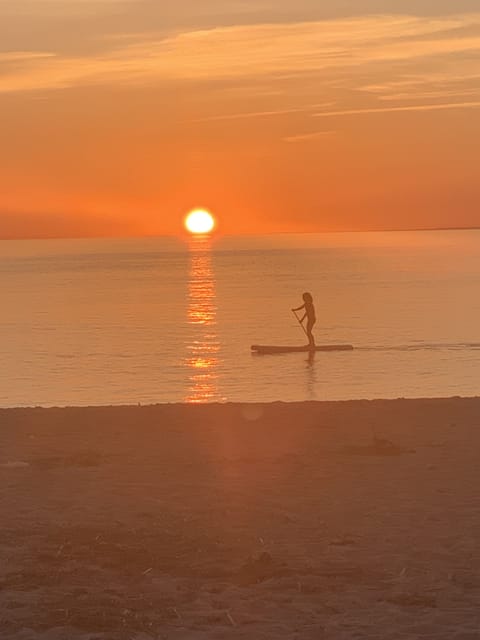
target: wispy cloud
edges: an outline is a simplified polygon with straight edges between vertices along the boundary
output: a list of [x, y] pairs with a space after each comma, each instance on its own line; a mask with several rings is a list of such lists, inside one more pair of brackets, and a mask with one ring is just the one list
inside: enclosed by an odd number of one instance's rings
[[396, 112], [423, 111], [432, 111], [443, 110], [480, 108], [480, 101], [473, 101], [469, 102], [443, 103], [398, 106], [390, 107], [369, 108], [351, 109], [315, 113], [314, 117], [328, 117], [373, 114]]
[[17, 62], [27, 62], [49, 58], [55, 57], [54, 53], [42, 52], [14, 51], [16, 52], [0, 52], [0, 64], [4, 63]]
[[27, 60], [22, 68], [2, 75], [0, 81], [0, 91], [7, 92], [66, 87], [81, 85], [149, 83], [172, 80], [184, 80], [207, 81], [287, 73], [322, 72], [327, 70], [381, 64], [385, 62], [412, 62], [422, 58], [440, 59], [457, 54], [480, 55], [480, 13], [440, 18], [401, 16], [371, 16], [363, 18], [289, 24], [269, 24], [227, 27], [179, 33], [153, 41], [150, 34], [146, 42], [129, 43], [106, 54], [80, 57], [61, 57]]
[[460, 89], [462, 88], [448, 90], [444, 89], [428, 91], [424, 91], [391, 93], [391, 94], [379, 97], [379, 99], [386, 102], [390, 102], [439, 99], [458, 98], [469, 96], [480, 96], [480, 87], [473, 89]]
[[289, 136], [284, 138], [283, 141], [289, 143], [295, 143], [316, 140], [320, 138], [324, 138], [328, 136], [334, 135], [337, 131], [332, 130], [330, 131], [319, 131], [303, 134]]
[[287, 115], [297, 113], [306, 113], [315, 111], [317, 109], [332, 106], [336, 103], [333, 102], [326, 102], [324, 103], [307, 105], [299, 107], [261, 111], [244, 112], [238, 113], [218, 115], [211, 116], [194, 120], [193, 122], [201, 122], [216, 121], [245, 119], [265, 117]]
[[474, 55], [473, 59], [462, 60], [456, 65], [452, 66], [452, 59], [448, 60], [450, 64], [442, 64], [442, 71], [410, 74], [397, 78], [382, 82], [359, 87], [359, 89], [373, 96], [378, 100], [384, 102], [389, 102], [429, 100], [436, 99], [450, 102], [455, 98], [459, 99], [467, 97], [480, 96], [480, 75], [479, 70], [480, 62]]
[[0, 0], [0, 15], [7, 16], [22, 16], [30, 18], [37, 16], [46, 16], [51, 15], [56, 17], [61, 16], [81, 16], [98, 13], [100, 11], [109, 11], [117, 5], [126, 5], [130, 3], [130, 0], [5, 0]]

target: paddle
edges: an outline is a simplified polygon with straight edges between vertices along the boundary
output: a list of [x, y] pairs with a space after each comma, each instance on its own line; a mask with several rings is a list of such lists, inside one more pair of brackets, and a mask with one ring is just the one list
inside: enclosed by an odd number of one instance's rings
[[302, 328], [303, 331], [307, 337], [307, 338], [309, 337], [307, 332], [303, 324], [300, 320], [295, 310], [292, 309], [292, 311], [294, 314], [298, 322]]

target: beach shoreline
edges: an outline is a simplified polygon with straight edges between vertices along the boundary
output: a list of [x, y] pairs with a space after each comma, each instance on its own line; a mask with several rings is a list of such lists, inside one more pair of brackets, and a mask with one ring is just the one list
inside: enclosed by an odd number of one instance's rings
[[126, 406], [70, 408], [0, 408], [0, 499], [2, 519], [0, 530], [0, 615], [2, 640], [58, 639], [119, 640], [234, 638], [296, 638], [300, 640], [358, 638], [477, 638], [479, 633], [480, 577], [480, 507], [478, 503], [480, 398], [324, 401], [320, 402]]

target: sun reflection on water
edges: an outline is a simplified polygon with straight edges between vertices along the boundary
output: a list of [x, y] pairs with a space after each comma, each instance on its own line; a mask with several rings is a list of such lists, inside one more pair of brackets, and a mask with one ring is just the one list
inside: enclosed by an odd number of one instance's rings
[[218, 375], [220, 345], [216, 328], [217, 324], [216, 315], [217, 311], [216, 288], [215, 276], [212, 264], [211, 247], [210, 239], [206, 237], [196, 237], [191, 240], [190, 251], [189, 296], [188, 300], [187, 321], [190, 331], [187, 347], [188, 354], [185, 363], [188, 370], [188, 391], [185, 401], [189, 403], [201, 403], [221, 400], [218, 390]]

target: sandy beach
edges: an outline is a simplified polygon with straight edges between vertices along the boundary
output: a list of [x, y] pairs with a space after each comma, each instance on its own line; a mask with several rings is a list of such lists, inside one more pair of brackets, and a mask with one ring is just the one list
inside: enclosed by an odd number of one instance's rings
[[0, 637], [4, 640], [91, 640], [316, 639], [436, 639], [472, 640], [480, 638], [480, 464], [480, 399], [450, 399], [247, 405], [163, 405], [147, 407], [60, 409], [16, 409], [0, 411]]

